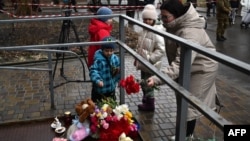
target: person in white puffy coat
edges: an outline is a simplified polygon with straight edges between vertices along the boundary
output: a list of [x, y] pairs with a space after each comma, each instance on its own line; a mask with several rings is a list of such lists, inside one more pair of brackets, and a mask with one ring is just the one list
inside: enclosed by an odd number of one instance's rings
[[[139, 35], [137, 49], [137, 53], [147, 60], [157, 68], [160, 69], [162, 63], [162, 59], [165, 54], [165, 42], [163, 37], [159, 35], [145, 29], [143, 29], [140, 33]], [[143, 81], [141, 82], [141, 86], [143, 93], [143, 95], [142, 104], [139, 104], [138, 107], [139, 110], [148, 111], [153, 111], [155, 108], [155, 103], [154, 105], [155, 100], [154, 95], [154, 89], [150, 87], [147, 86], [146, 82], [143, 83]], [[156, 29], [162, 30], [164, 29], [162, 25], [157, 25], [157, 21], [158, 15], [155, 6], [151, 4], [147, 4], [144, 8], [142, 12], [142, 18], [144, 23], [153, 26], [153, 28], [158, 28]], [[148, 69], [142, 64], [137, 60], [135, 60], [134, 64], [138, 70], [141, 70], [141, 79], [143, 80], [147, 80], [152, 74], [149, 69]]]
[[[161, 12], [161, 17], [164, 27], [166, 27], [168, 33], [170, 33], [182, 38], [186, 39], [187, 41], [195, 43], [200, 45], [204, 48], [208, 49], [212, 51], [217, 51], [213, 43], [204, 28], [205, 21], [193, 6], [193, 5], [189, 3], [183, 4], [176, 0], [165, 0], [160, 8]], [[216, 109], [216, 101], [215, 103], [217, 93], [216, 86], [216, 80], [218, 68], [218, 62], [206, 56], [195, 51], [192, 51], [191, 58], [190, 79], [189, 86], [188, 90], [190, 91], [191, 95], [197, 98], [205, 105], [212, 109]], [[161, 70], [164, 73], [174, 80], [178, 81], [180, 72], [180, 62], [181, 46], [175, 42], [170, 40], [166, 39], [166, 52], [169, 64], [170, 65]], [[189, 104], [188, 108], [186, 128], [186, 137], [192, 137], [195, 128], [196, 122], [199, 118], [203, 116], [196, 108]], [[152, 86], [165, 84], [165, 82], [155, 75], [151, 77], [147, 80], [148, 86]], [[179, 98], [176, 100], [177, 107], [181, 106]], [[171, 137], [170, 140], [175, 140], [175, 137]]]
[[245, 18], [246, 15], [247, 17], [247, 14], [250, 9], [250, 0], [241, 0], [240, 3], [242, 7], [241, 11], [242, 21], [241, 26], [248, 26], [244, 24], [247, 24], [244, 22], [247, 22], [243, 20], [247, 20]]

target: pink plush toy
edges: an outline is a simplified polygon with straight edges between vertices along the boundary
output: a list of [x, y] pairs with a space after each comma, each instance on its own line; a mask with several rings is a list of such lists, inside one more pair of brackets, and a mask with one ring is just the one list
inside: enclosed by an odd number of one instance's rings
[[84, 139], [88, 136], [89, 136], [90, 132], [89, 123], [86, 119], [85, 122], [81, 123], [80, 122], [76, 122], [70, 126], [67, 132], [67, 138], [71, 141], [80, 141]]
[[72, 141], [80, 141], [87, 137], [88, 135], [85, 128], [81, 128], [77, 130], [71, 135]]
[[55, 138], [54, 137], [52, 141], [67, 141], [67, 139], [56, 137]]

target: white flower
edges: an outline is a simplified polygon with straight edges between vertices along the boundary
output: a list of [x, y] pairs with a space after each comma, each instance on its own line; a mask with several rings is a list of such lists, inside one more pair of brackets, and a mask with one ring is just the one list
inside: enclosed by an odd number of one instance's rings
[[100, 118], [103, 119], [107, 117], [108, 115], [108, 113], [107, 112], [103, 112]]
[[133, 141], [130, 137], [126, 137], [125, 133], [123, 132], [119, 137], [119, 141]]
[[120, 120], [127, 111], [129, 111], [128, 105], [127, 104], [124, 104], [120, 105], [115, 107], [117, 108], [113, 109], [114, 114], [117, 116], [118, 120]]
[[104, 111], [107, 111], [107, 108], [110, 106], [108, 104], [104, 104], [101, 109]]

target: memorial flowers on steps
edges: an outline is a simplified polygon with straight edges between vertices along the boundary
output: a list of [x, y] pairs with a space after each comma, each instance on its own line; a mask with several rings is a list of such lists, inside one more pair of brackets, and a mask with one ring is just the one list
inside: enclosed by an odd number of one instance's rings
[[[137, 136], [138, 130], [138, 126], [134, 121], [132, 113], [130, 112], [127, 104], [117, 105], [109, 105], [105, 103], [100, 105], [103, 105], [100, 107], [97, 106], [94, 113], [90, 115], [90, 129], [92, 133], [92, 137], [97, 138], [101, 141], [119, 141], [119, 139], [124, 139], [124, 135], [129, 137], [125, 137], [125, 138], [129, 138], [132, 140], [131, 138], [135, 138]], [[113, 99], [109, 99], [110, 102]], [[114, 106], [113, 108], [110, 106]]]

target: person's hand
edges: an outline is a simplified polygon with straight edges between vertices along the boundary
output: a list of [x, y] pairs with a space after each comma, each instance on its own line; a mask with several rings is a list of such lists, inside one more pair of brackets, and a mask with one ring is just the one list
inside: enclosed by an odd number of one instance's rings
[[152, 77], [151, 77], [147, 79], [147, 84], [149, 87], [153, 87], [155, 85], [154, 81]]
[[100, 81], [98, 84], [99, 87], [103, 87], [104, 83], [103, 85], [103, 81]]
[[141, 56], [147, 60], [149, 60], [148, 51], [146, 50], [142, 50]]

